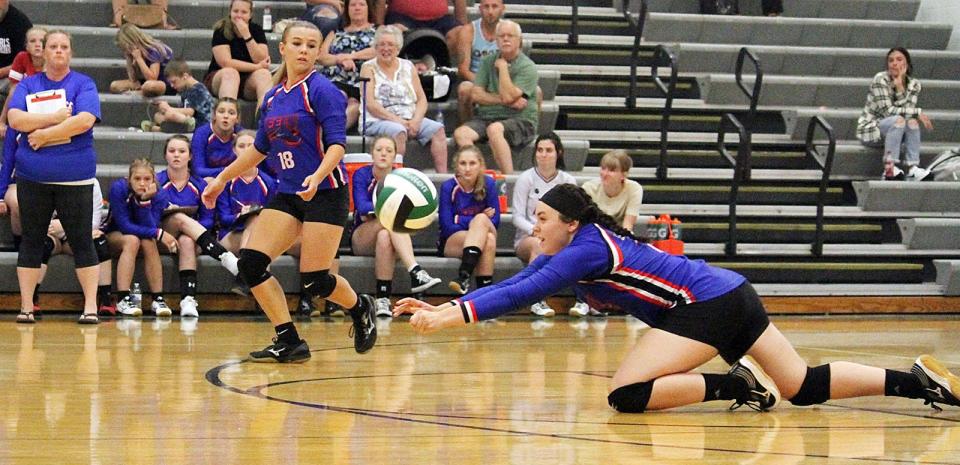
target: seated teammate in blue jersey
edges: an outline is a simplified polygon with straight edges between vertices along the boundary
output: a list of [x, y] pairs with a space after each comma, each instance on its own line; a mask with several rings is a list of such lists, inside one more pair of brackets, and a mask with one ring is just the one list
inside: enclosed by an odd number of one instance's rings
[[191, 152], [194, 158], [193, 171], [198, 177], [203, 178], [207, 181], [217, 175], [228, 165], [236, 159], [236, 155], [233, 150], [234, 138], [243, 128], [238, 124], [239, 114], [238, 100], [224, 96], [216, 102], [210, 123], [197, 127], [193, 135], [191, 145]]
[[[637, 413], [714, 400], [734, 400], [734, 408], [745, 404], [759, 411], [775, 407], [782, 397], [795, 405], [816, 405], [832, 399], [874, 395], [905, 397], [960, 406], [960, 379], [930, 355], [919, 356], [910, 372], [894, 371], [847, 362], [836, 362], [809, 368], [782, 333], [768, 319], [765, 309], [749, 282], [742, 275], [681, 256], [668, 255], [641, 241], [600, 211], [582, 188], [560, 184], [546, 193], [536, 206], [534, 235], [541, 240], [542, 255], [513, 277], [437, 307], [411, 298], [398, 301], [394, 313], [414, 313], [409, 323], [421, 334], [495, 317], [532, 304], [569, 286], [593, 308], [624, 311], [651, 325], [610, 380], [608, 403], [617, 411]], [[718, 354], [733, 367], [727, 374], [704, 374], [690, 372], [714, 358]]]
[[169, 168], [157, 174], [157, 183], [167, 202], [160, 220], [160, 226], [167, 232], [177, 238], [177, 250], [171, 252], [177, 254], [181, 296], [180, 313], [182, 317], [198, 317], [198, 304], [196, 299], [197, 281], [197, 246], [200, 245], [201, 252], [218, 260], [232, 275], [237, 276], [237, 258], [233, 253], [226, 250], [216, 239], [212, 231], [214, 224], [214, 211], [205, 207], [200, 199], [200, 195], [206, 186], [206, 181], [191, 173], [190, 164], [191, 160], [190, 145], [187, 138], [182, 135], [175, 135], [167, 138], [164, 153]]
[[[219, 226], [219, 240], [227, 250], [236, 253], [247, 243], [252, 227], [259, 217], [258, 213], [271, 199], [275, 193], [277, 188], [276, 180], [265, 172], [254, 166], [245, 171], [238, 177], [228, 182], [223, 192], [217, 200], [216, 209], [216, 215]], [[254, 144], [255, 131], [245, 130], [237, 134], [235, 146], [235, 152], [239, 152]]]

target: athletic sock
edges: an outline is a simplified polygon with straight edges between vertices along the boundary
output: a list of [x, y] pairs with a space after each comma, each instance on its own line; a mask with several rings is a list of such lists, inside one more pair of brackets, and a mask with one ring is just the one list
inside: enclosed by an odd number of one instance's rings
[[705, 382], [705, 390], [704, 401], [719, 400], [732, 400], [744, 397], [748, 393], [749, 387], [746, 380], [737, 376], [733, 376], [726, 374], [702, 374]]
[[377, 279], [376, 282], [376, 298], [386, 298], [390, 296], [392, 291], [392, 280], [381, 280]]
[[917, 375], [909, 372], [904, 372], [886, 369], [885, 372], [885, 396], [891, 396], [913, 398], [924, 398], [924, 388]]
[[194, 296], [196, 295], [197, 281], [197, 270], [191, 270], [188, 269], [184, 270], [180, 270], [179, 275], [180, 289], [181, 297]]
[[481, 248], [474, 246], [470, 246], [463, 249], [461, 263], [459, 270], [459, 276], [462, 277], [472, 275], [475, 268], [479, 261], [481, 253]]
[[493, 280], [492, 276], [483, 276], [477, 275], [475, 279], [476, 288], [479, 289], [488, 286], [492, 284]]
[[222, 255], [228, 251], [218, 242], [210, 231], [206, 231], [197, 238], [196, 242], [200, 248], [203, 254], [219, 260]]
[[301, 340], [293, 322], [288, 322], [275, 326], [278, 342], [281, 342], [287, 345], [298, 345]]

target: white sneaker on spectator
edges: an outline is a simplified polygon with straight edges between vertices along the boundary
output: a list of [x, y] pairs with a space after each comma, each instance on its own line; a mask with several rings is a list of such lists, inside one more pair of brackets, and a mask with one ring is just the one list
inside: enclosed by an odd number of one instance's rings
[[569, 309], [569, 315], [572, 316], [581, 318], [585, 317], [589, 315], [591, 310], [588, 304], [584, 302], [578, 301]]
[[137, 317], [142, 316], [142, 310], [134, 301], [129, 295], [119, 301], [117, 305], [117, 312], [124, 316]]
[[158, 317], [169, 317], [172, 315], [172, 311], [163, 300], [154, 300], [151, 304], [151, 309], [154, 314]]
[[555, 316], [555, 311], [544, 301], [540, 301], [531, 305], [530, 309], [533, 314], [543, 317], [551, 317]]
[[391, 303], [389, 298], [384, 297], [375, 299], [376, 315], [378, 317], [392, 317]]
[[913, 181], [921, 181], [929, 175], [930, 171], [915, 165], [916, 166], [911, 166], [908, 172], [908, 177]]
[[180, 314], [181, 318], [195, 318], [199, 317], [198, 308], [198, 304], [196, 300], [193, 296], [187, 296], [180, 300]]

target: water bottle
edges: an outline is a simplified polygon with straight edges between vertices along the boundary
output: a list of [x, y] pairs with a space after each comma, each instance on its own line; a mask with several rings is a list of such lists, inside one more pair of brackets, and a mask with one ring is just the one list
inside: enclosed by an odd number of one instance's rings
[[131, 300], [137, 308], [141, 308], [142, 296], [141, 288], [139, 283], [134, 283], [130, 292]]
[[264, 7], [262, 26], [264, 31], [272, 31], [273, 27], [272, 20], [271, 7]]

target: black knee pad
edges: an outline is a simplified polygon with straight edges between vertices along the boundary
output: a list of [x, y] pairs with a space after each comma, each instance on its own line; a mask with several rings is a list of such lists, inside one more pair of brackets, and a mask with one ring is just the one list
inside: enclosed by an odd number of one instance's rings
[[102, 235], [94, 239], [94, 245], [99, 264], [110, 260], [111, 258], [110, 252], [106, 235]]
[[268, 280], [272, 275], [268, 269], [271, 262], [270, 257], [259, 251], [244, 248], [240, 250], [240, 255], [237, 263], [240, 277], [248, 287], [252, 288]]
[[802, 406], [806, 406], [820, 404], [830, 399], [830, 384], [831, 378], [829, 365], [825, 364], [812, 368], [808, 367], [806, 375], [800, 389], [795, 396], [789, 400], [793, 405]]
[[305, 272], [301, 273], [301, 280], [303, 288], [306, 292], [315, 297], [324, 298], [328, 297], [333, 292], [336, 287], [337, 283], [335, 276], [331, 275], [328, 270], [318, 270], [320, 271]]
[[611, 407], [619, 412], [626, 413], [644, 413], [652, 392], [653, 381], [646, 381], [632, 384], [620, 387], [611, 392], [608, 396], [608, 403]]
[[45, 236], [43, 246], [41, 258], [41, 263], [45, 265], [48, 264], [50, 258], [55, 247], [55, 243], [53, 239], [49, 236]]

